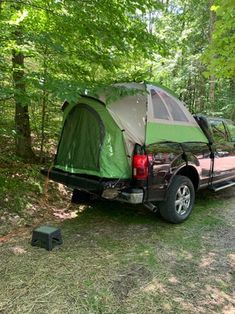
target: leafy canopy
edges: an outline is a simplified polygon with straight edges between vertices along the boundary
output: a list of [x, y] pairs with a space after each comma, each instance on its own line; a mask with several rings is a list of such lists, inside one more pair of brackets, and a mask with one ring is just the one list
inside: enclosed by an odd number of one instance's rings
[[208, 47], [206, 51], [204, 60], [208, 65], [208, 74], [213, 74], [219, 78], [235, 78], [235, 23], [234, 25], [235, 18], [235, 9], [234, 0], [216, 0], [214, 4], [211, 8], [212, 11], [216, 13], [216, 22], [215, 20], [213, 35], [211, 44]]

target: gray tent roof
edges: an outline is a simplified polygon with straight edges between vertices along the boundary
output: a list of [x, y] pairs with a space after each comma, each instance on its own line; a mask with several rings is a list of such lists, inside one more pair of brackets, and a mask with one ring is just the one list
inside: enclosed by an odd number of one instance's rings
[[132, 151], [133, 145], [135, 143], [144, 144], [146, 139], [146, 127], [147, 123], [158, 123], [168, 125], [176, 125], [191, 126], [200, 129], [197, 123], [183, 103], [167, 90], [162, 87], [151, 84], [125, 83], [121, 84], [116, 84], [112, 86], [111, 93], [116, 89], [116, 93], [114, 92], [113, 100], [109, 93], [103, 94], [101, 98], [107, 105], [108, 110], [120, 128], [125, 131], [124, 134], [128, 148], [128, 151]]

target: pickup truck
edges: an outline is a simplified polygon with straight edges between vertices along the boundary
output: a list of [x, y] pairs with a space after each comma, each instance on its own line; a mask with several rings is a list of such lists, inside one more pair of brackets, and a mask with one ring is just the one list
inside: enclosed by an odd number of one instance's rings
[[153, 211], [158, 211], [163, 218], [172, 223], [181, 223], [189, 217], [193, 209], [196, 191], [207, 188], [215, 192], [235, 185], [235, 127], [232, 121], [223, 118], [207, 117], [203, 115], [192, 116], [181, 102], [169, 91], [157, 85], [150, 84], [146, 85], [129, 84], [117, 86], [122, 89], [122, 97], [108, 104], [104, 99], [82, 96], [77, 103], [71, 105], [67, 103], [63, 106], [64, 114], [64, 122], [59, 144], [53, 167], [49, 171], [44, 169], [42, 173], [55, 181], [73, 188], [72, 202], [80, 202], [89, 199], [92, 194], [101, 198], [136, 204], [142, 204]]

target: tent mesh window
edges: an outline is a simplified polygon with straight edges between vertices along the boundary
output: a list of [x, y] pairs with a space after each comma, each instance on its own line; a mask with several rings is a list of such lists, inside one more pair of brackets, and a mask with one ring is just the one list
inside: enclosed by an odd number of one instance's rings
[[100, 170], [100, 163], [99, 165], [100, 154], [105, 135], [105, 131], [103, 123], [97, 112], [89, 106], [84, 104], [79, 104], [72, 109], [68, 115], [65, 122], [58, 150], [56, 164], [72, 170], [75, 169], [88, 169], [98, 171]]
[[176, 121], [189, 122], [186, 116], [175, 100], [166, 94], [165, 93], [161, 93], [161, 95], [167, 105], [168, 108], [171, 114], [174, 121]]
[[154, 89], [151, 89], [152, 102], [153, 106], [153, 114], [156, 119], [159, 119], [170, 120], [170, 116], [167, 109], [165, 105], [158, 94]]

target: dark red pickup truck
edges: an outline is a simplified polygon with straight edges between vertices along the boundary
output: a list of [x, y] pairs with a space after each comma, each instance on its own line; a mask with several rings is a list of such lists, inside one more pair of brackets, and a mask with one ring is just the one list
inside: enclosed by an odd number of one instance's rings
[[190, 214], [193, 207], [195, 191], [200, 189], [207, 188], [215, 192], [235, 185], [235, 142], [234, 140], [235, 128], [232, 121], [216, 118], [207, 118], [204, 116], [195, 116], [195, 118], [208, 138], [208, 143], [191, 142], [177, 143], [160, 143], [147, 147], [147, 154], [152, 154], [151, 161], [149, 167], [149, 175], [148, 202], [156, 201], [156, 195], [160, 196], [158, 206], [163, 217], [172, 222], [177, 223], [186, 219]]
[[[220, 118], [211, 118], [200, 115], [192, 116], [181, 102], [170, 92], [162, 87], [150, 84], [133, 84], [119, 84], [120, 97], [109, 103], [105, 97], [100, 99], [84, 96], [75, 104], [67, 104], [64, 108], [64, 122], [54, 166], [49, 172], [50, 179], [64, 184], [74, 189], [72, 201], [81, 201], [93, 194], [102, 198], [137, 204], [142, 204], [154, 211], [160, 211], [161, 216], [171, 223], [180, 223], [188, 218], [194, 206], [195, 192], [200, 189], [205, 188], [216, 191], [235, 185], [235, 127], [232, 121]], [[43, 169], [42, 174], [48, 175], [48, 171]]]

